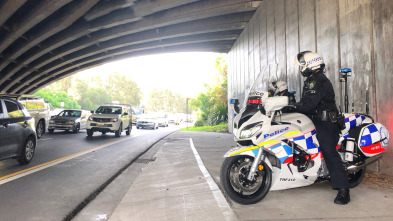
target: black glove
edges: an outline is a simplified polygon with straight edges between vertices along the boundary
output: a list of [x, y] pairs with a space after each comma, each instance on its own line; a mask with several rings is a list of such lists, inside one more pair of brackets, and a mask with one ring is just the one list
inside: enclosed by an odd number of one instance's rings
[[268, 90], [268, 97], [273, 97], [275, 92], [273, 91], [275, 90]]
[[287, 113], [296, 112], [296, 106], [290, 105], [292, 106], [287, 106], [283, 107], [281, 111], [284, 113]]

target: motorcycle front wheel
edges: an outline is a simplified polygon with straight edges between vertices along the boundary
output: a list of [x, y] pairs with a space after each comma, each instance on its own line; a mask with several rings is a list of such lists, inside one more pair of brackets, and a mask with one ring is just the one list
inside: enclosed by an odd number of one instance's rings
[[352, 188], [353, 188], [359, 185], [362, 181], [365, 176], [366, 170], [366, 166], [358, 171], [353, 173], [349, 173], [348, 175], [349, 183], [349, 187]]
[[234, 201], [240, 204], [244, 204], [244, 205], [256, 203], [260, 201], [266, 196], [270, 189], [272, 178], [272, 173], [268, 166], [263, 161], [259, 166], [263, 170], [258, 170], [252, 181], [249, 181], [247, 178], [254, 158], [249, 156], [245, 156], [241, 155], [225, 159], [222, 165], [220, 177], [222, 186], [229, 197]]

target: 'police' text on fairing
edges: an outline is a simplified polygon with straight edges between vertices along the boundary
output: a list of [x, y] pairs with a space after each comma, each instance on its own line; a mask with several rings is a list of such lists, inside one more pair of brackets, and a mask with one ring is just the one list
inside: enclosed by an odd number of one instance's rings
[[264, 134], [264, 138], [270, 137], [278, 134], [288, 130], [290, 128], [288, 127], [285, 128], [280, 130], [277, 130], [272, 133], [268, 134]]

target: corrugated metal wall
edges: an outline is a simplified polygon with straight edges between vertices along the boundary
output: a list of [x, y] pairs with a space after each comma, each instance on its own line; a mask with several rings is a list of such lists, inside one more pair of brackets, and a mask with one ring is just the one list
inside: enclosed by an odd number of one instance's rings
[[[334, 85], [337, 104], [343, 107], [344, 103], [343, 93], [339, 80], [338, 70], [343, 67], [353, 68], [352, 77], [349, 81], [349, 93], [350, 111], [365, 113], [366, 109], [366, 93], [369, 95], [370, 114], [379, 122], [383, 123], [393, 135], [393, 64], [393, 0], [265, 0], [260, 7], [229, 53], [228, 82], [229, 98], [239, 98], [241, 103], [243, 102], [245, 89], [249, 87], [263, 65], [278, 64], [278, 74], [274, 76], [265, 76], [266, 89], [269, 81], [278, 80], [288, 81], [289, 89], [297, 91], [297, 100], [300, 97], [303, 79], [300, 75], [297, 67], [294, 63], [294, 57], [298, 52], [306, 50], [316, 51], [324, 57], [327, 68], [327, 75]], [[386, 173], [393, 174], [393, 136], [382, 161], [375, 165], [373, 169]], [[231, 123], [233, 114], [228, 116]]]

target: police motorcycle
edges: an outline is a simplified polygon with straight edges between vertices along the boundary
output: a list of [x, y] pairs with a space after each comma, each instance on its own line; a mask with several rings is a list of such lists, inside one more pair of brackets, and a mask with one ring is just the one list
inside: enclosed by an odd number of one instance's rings
[[[229, 197], [236, 202], [242, 204], [252, 204], [260, 201], [271, 191], [307, 186], [317, 182], [329, 180], [329, 173], [319, 147], [314, 124], [307, 116], [300, 113], [283, 113], [282, 109], [288, 105], [288, 96], [269, 97], [267, 92], [263, 91], [262, 76], [270, 76], [278, 67], [266, 66], [260, 73], [246, 96], [242, 109], [240, 109], [238, 99], [231, 99], [231, 105], [236, 115], [233, 121], [233, 133], [238, 146], [230, 150], [224, 155], [225, 159], [221, 167], [220, 179], [223, 188]], [[345, 127], [341, 131], [337, 148], [347, 172], [351, 188], [361, 183], [368, 165], [380, 159], [387, 146], [389, 138], [389, 132], [382, 124], [374, 122], [373, 118], [366, 114], [350, 113], [344, 113], [345, 121]], [[342, 74], [346, 80], [348, 72]]]

